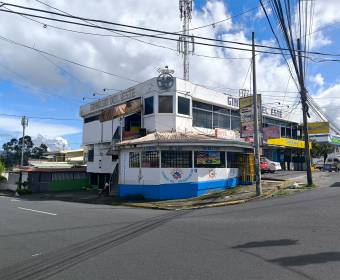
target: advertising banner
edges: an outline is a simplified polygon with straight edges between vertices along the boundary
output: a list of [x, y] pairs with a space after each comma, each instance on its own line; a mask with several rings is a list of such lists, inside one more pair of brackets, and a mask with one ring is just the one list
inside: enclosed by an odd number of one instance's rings
[[105, 122], [124, 115], [133, 113], [138, 111], [141, 110], [142, 103], [140, 97], [139, 99], [135, 99], [118, 105], [115, 105], [107, 109], [103, 110], [100, 116], [100, 122]]
[[[305, 148], [305, 144], [304, 141], [287, 138], [277, 138], [273, 139], [268, 139], [267, 142], [268, 145], [282, 146], [285, 147], [299, 148], [301, 149]], [[310, 149], [311, 147], [311, 143], [309, 143]]]
[[263, 130], [263, 139], [266, 140], [276, 138], [280, 138], [281, 131], [280, 127], [276, 126], [272, 126], [268, 127], [264, 127]]
[[328, 122], [310, 122], [312, 123], [308, 123], [308, 133], [311, 134], [328, 134], [330, 130]]
[[[240, 109], [241, 134], [241, 138], [253, 137], [254, 131], [254, 119], [253, 100], [253, 95], [249, 96], [243, 97], [239, 99]], [[261, 95], [259, 94], [258, 93], [257, 98], [258, 118], [259, 122], [259, 126], [260, 130], [262, 128], [261, 107]]]

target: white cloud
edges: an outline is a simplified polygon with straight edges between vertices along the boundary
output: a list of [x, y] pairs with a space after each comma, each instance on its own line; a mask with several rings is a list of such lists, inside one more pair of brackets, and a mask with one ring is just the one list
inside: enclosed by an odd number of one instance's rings
[[[81, 132], [81, 129], [73, 126], [68, 125], [49, 123], [40, 121], [30, 120], [28, 126], [26, 129], [26, 135], [30, 135], [33, 138], [41, 135], [47, 138], [54, 138], [67, 135], [76, 134]], [[4, 117], [0, 116], [0, 131], [13, 135], [17, 137], [21, 136], [22, 130], [21, 122], [19, 118], [8, 117]]]
[[[119, 37], [93, 36], [57, 30], [50, 27], [44, 28], [40, 25], [15, 15], [1, 14], [0, 21], [0, 34], [20, 42], [25, 43], [75, 61], [140, 81], [143, 81], [157, 75], [156, 69], [167, 65], [174, 70], [177, 77], [182, 77], [181, 57], [177, 52], [144, 44], [136, 40]], [[84, 96], [84, 92], [89, 92], [91, 87], [99, 90], [103, 88], [125, 88], [132, 85], [131, 82], [81, 68], [53, 59], [52, 60], [72, 73], [72, 77], [63, 73], [40, 55], [28, 50], [0, 41], [3, 63], [15, 71], [19, 76], [0, 68], [0, 75], [15, 81], [25, 81], [36, 88], [52, 90], [61, 94], [66, 92], [73, 95]], [[178, 1], [133, 0], [117, 1], [104, 0], [100, 1], [62, 0], [48, 0], [49, 4], [76, 15], [165, 30], [177, 31], [181, 30], [181, 23], [179, 19]], [[249, 76], [245, 79], [250, 63], [250, 53], [196, 45], [195, 53], [213, 56], [243, 58], [226, 60], [191, 56], [190, 79], [195, 83], [208, 85], [212, 87], [233, 88], [250, 87]], [[289, 76], [287, 69], [280, 56], [257, 55], [258, 90], [282, 91], [278, 94], [273, 93], [265, 98], [265, 103], [282, 102]], [[222, 24], [192, 31], [192, 34], [209, 37], [216, 37], [250, 43], [250, 32], [236, 26], [231, 19]], [[228, 7], [223, 0], [208, 0], [202, 9], [194, 12], [191, 27], [204, 25], [230, 17]], [[340, 0], [329, 0], [325, 6], [321, 1], [316, 1], [314, 27], [319, 28], [337, 20], [340, 16]], [[32, 123], [28, 130], [35, 135], [41, 134], [49, 138], [80, 132], [78, 128], [66, 125], [52, 125], [40, 122]], [[91, 29], [52, 22], [50, 24], [78, 30], [116, 36], [117, 35], [103, 30]], [[177, 49], [177, 43], [142, 37], [137, 39]], [[321, 31], [314, 34], [314, 43], [326, 44], [331, 42]], [[25, 0], [16, 0], [16, 4], [47, 9], [36, 2]], [[286, 94], [285, 103], [291, 106], [297, 104], [293, 98], [296, 94]], [[287, 87], [288, 91], [297, 91], [292, 80]], [[11, 126], [5, 125], [1, 121], [0, 128], [11, 130]], [[15, 130], [18, 134], [21, 128], [19, 124]], [[75, 90], [72, 83], [79, 84]]]
[[321, 87], [322, 86], [324, 85], [324, 78], [321, 73], [318, 73], [314, 76], [313, 76], [310, 78], [312, 82], [316, 85]]
[[34, 144], [34, 145], [39, 146], [42, 144], [43, 144], [47, 145], [48, 149], [48, 151], [59, 151], [68, 150], [69, 148], [68, 142], [65, 138], [61, 137], [56, 137], [52, 139], [47, 138], [39, 134], [34, 138], [32, 140]]

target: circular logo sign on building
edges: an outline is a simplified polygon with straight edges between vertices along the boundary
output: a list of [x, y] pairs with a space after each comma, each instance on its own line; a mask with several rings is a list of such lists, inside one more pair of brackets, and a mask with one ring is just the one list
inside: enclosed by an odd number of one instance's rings
[[167, 69], [169, 68], [166, 65], [164, 69], [158, 69], [158, 71], [160, 74], [157, 78], [157, 83], [158, 87], [162, 90], [167, 90], [171, 88], [173, 86], [174, 82], [174, 78], [172, 75], [174, 72], [174, 70]]

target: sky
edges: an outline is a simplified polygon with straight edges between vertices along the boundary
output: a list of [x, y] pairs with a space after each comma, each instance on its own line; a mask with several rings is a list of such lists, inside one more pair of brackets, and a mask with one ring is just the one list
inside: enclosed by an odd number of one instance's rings
[[[146, 38], [128, 38], [103, 30], [92, 29], [43, 20], [39, 22], [50, 24], [46, 27], [41, 24], [20, 16], [1, 12], [0, 23], [0, 145], [14, 137], [20, 137], [21, 131], [20, 116], [25, 115], [29, 118], [27, 132], [38, 144], [44, 142], [52, 149], [80, 147], [82, 140], [82, 121], [79, 115], [79, 107], [87, 102], [93, 101], [93, 93], [103, 93], [102, 88], [123, 89], [134, 85], [133, 80], [142, 82], [158, 75], [157, 69], [166, 65], [175, 70], [175, 76], [182, 77], [181, 56], [175, 51], [177, 47], [176, 42]], [[138, 0], [113, 1], [109, 0], [93, 1], [71, 0], [43, 0], [49, 5], [75, 15], [170, 31], [179, 31], [181, 27], [178, 8], [178, 1]], [[250, 54], [246, 52], [201, 46], [196, 45], [194, 55], [190, 56], [190, 81], [236, 95], [239, 88], [250, 88], [250, 76], [248, 72], [250, 64]], [[263, 91], [264, 103], [270, 106], [277, 106], [285, 112], [286, 117], [296, 121], [301, 116], [295, 86], [281, 57], [277, 55], [258, 55], [257, 60], [258, 90]], [[243, 15], [221, 23], [192, 31], [194, 35], [251, 43], [251, 33], [255, 30], [257, 42], [269, 45], [275, 45], [275, 41], [263, 12], [258, 8]], [[332, 120], [340, 126], [340, 97], [339, 62], [328, 62], [320, 63], [310, 62], [308, 66], [306, 81], [307, 88], [318, 104], [331, 116]], [[311, 37], [311, 50], [323, 52], [338, 53], [340, 42], [338, 34], [340, 25], [340, 0], [316, 1], [313, 22], [313, 33]], [[191, 29], [228, 18], [258, 6], [259, 2], [255, 0], [195, 0]], [[30, 47], [36, 48], [66, 59], [111, 73], [111, 75], [84, 68], [6, 41], [4, 37]], [[8, 0], [9, 3], [51, 10], [40, 2], [33, 0]], [[79, 31], [96, 33], [101, 35], [82, 34], [58, 29], [53, 27], [60, 27]], [[156, 44], [162, 47], [153, 46], [144, 42]], [[201, 55], [224, 58], [208, 58]]]

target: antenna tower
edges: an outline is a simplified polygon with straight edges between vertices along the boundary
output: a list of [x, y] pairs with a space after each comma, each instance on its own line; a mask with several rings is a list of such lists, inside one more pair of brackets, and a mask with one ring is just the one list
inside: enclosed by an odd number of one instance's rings
[[185, 80], [189, 80], [189, 54], [194, 52], [194, 44], [193, 37], [189, 37], [190, 22], [192, 18], [192, 0], [179, 0], [180, 19], [183, 23], [183, 28], [182, 33], [179, 37], [178, 50], [183, 56], [183, 79]]

